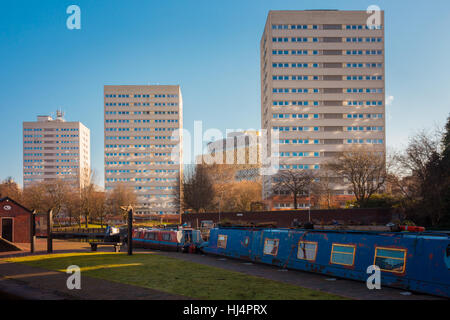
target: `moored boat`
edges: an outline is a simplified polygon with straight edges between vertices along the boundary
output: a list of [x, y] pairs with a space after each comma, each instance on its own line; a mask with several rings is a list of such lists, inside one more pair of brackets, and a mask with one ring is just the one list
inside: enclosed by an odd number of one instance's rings
[[369, 266], [375, 265], [379, 267], [381, 276], [381, 285], [395, 287], [439, 296], [450, 297], [450, 241], [449, 234], [444, 232], [385, 232], [325, 230], [287, 229], [277, 229], [246, 227], [220, 227], [211, 229], [208, 245], [202, 251], [208, 253], [275, 265], [286, 268], [319, 273], [356, 280], [366, 281], [371, 274], [367, 272]]
[[133, 230], [133, 245], [138, 248], [142, 248], [162, 250], [195, 252], [197, 249], [203, 242], [200, 231], [189, 228], [172, 229], [150, 228], [138, 228]]

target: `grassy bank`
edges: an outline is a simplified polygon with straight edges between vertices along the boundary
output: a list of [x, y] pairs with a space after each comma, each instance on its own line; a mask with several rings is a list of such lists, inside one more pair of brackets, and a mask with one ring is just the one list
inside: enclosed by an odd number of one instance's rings
[[240, 273], [180, 260], [150, 253], [146, 254], [137, 254], [130, 256], [120, 253], [79, 253], [77, 254], [69, 254], [32, 256], [9, 259], [9, 261], [22, 263], [51, 270], [65, 271], [69, 265], [76, 265], [80, 267], [83, 275], [154, 289], [170, 293], [182, 295], [197, 299], [207, 299], [222, 300], [227, 299], [246, 300], [255, 299], [268, 300], [329, 299], [342, 299], [341, 297], [326, 293]]

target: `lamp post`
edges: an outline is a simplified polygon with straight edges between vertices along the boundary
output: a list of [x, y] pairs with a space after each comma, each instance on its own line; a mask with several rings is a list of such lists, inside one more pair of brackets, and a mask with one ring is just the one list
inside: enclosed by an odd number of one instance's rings
[[47, 214], [47, 253], [51, 253], [53, 252], [52, 239], [53, 218], [53, 211], [54, 210], [50, 209]]
[[133, 219], [133, 208], [130, 206], [128, 210], [128, 255], [132, 255], [133, 253], [133, 242], [132, 237]]
[[132, 238], [133, 218], [133, 208], [130, 204], [128, 207], [121, 207], [121, 209], [127, 212], [127, 239], [128, 255], [132, 255], [133, 253], [133, 243]]
[[30, 216], [30, 252], [33, 253], [34, 253], [35, 249], [35, 243], [36, 235], [35, 237], [36, 232], [35, 231], [36, 227], [35, 226], [35, 222], [36, 210], [33, 210]]

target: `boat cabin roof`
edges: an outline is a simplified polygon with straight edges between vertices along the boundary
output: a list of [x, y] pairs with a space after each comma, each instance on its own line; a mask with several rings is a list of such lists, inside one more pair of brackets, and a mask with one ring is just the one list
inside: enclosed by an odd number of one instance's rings
[[439, 239], [450, 239], [450, 231], [435, 231], [413, 232], [405, 231], [401, 232], [385, 231], [375, 231], [353, 230], [341, 230], [319, 229], [288, 228], [266, 228], [262, 227], [238, 226], [233, 226], [227, 227], [224, 226], [216, 228], [219, 229], [228, 230], [232, 229], [243, 230], [262, 230], [270, 232], [286, 232], [284, 233], [299, 231], [299, 232], [318, 233], [340, 233], [363, 234], [374, 235], [393, 236], [412, 237], [416, 238], [433, 239], [441, 238]]

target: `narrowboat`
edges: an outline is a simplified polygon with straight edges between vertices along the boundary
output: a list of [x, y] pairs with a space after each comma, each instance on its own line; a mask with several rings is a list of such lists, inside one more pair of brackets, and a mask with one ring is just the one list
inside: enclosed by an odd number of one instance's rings
[[195, 252], [197, 249], [203, 242], [200, 231], [189, 228], [173, 229], [143, 228], [138, 228], [133, 230], [132, 237], [134, 246], [138, 248], [142, 248], [162, 250], [173, 251], [182, 251]]
[[208, 243], [202, 250], [207, 253], [279, 266], [285, 268], [320, 273], [332, 276], [362, 281], [366, 281], [372, 273], [368, 274], [368, 267], [374, 265], [379, 266], [381, 278], [381, 285], [450, 298], [450, 240], [449, 233], [427, 232], [391, 232], [291, 229], [271, 229], [247, 227], [221, 227], [211, 229]]

